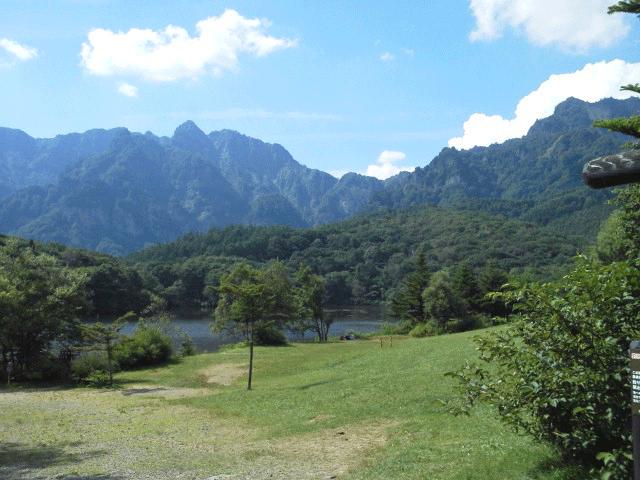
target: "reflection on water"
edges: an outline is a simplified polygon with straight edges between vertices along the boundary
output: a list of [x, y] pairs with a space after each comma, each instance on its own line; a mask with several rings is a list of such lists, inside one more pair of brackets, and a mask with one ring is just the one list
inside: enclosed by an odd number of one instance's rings
[[[329, 330], [329, 336], [339, 336], [351, 331], [361, 333], [367, 333], [380, 330], [384, 323], [390, 321], [384, 306], [329, 306], [324, 309], [325, 315], [333, 315], [334, 321]], [[173, 335], [176, 348], [181, 340], [179, 332], [184, 332], [190, 337], [198, 350], [204, 352], [214, 352], [223, 344], [240, 341], [240, 338], [227, 335], [213, 334], [211, 330], [212, 319], [208, 317], [189, 318], [184, 315], [175, 319], [173, 325], [177, 331]], [[308, 330], [303, 337], [287, 332], [288, 341], [314, 341], [318, 337]], [[135, 330], [138, 323], [134, 321], [127, 324], [121, 333], [130, 334]]]

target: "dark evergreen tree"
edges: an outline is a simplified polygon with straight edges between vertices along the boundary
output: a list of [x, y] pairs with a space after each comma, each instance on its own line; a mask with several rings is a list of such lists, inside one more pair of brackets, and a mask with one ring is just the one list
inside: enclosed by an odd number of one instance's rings
[[616, 12], [640, 14], [640, 0], [621, 0], [616, 4], [609, 7], [608, 13], [616, 13]]
[[452, 280], [452, 287], [458, 297], [464, 300], [470, 311], [479, 311], [481, 304], [481, 292], [475, 274], [466, 262], [463, 262], [456, 267]]
[[498, 268], [494, 259], [487, 261], [487, 262], [479, 274], [478, 281], [481, 296], [480, 305], [480, 311], [492, 317], [508, 315], [510, 309], [499, 297], [488, 295], [493, 292], [499, 292], [508, 280], [507, 274]]
[[390, 310], [391, 317], [396, 319], [409, 329], [419, 324], [426, 323], [427, 319], [424, 306], [423, 296], [423, 292], [429, 284], [430, 276], [424, 253], [421, 251], [416, 256], [414, 269], [404, 277], [401, 288], [391, 301]]

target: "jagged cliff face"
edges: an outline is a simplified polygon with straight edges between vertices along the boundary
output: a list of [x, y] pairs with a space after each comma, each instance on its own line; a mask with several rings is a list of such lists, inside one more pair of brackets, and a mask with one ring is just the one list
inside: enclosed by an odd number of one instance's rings
[[[630, 138], [592, 127], [593, 120], [627, 116], [640, 113], [640, 100], [634, 98], [626, 100], [605, 99], [595, 103], [588, 103], [571, 98], [557, 106], [554, 115], [536, 122], [525, 137], [509, 140], [503, 143], [460, 151], [453, 148], [445, 148], [425, 167], [416, 169], [401, 182], [394, 182], [394, 186], [374, 195], [375, 204], [391, 208], [396, 208], [419, 203], [429, 203], [442, 206], [451, 205], [468, 198], [502, 200], [533, 200], [584, 187], [580, 173], [585, 163], [595, 157], [620, 151]], [[591, 194], [586, 188], [585, 195]]]
[[[346, 186], [327, 173], [307, 168], [295, 161], [282, 146], [270, 144], [227, 130], [205, 134], [191, 121], [178, 127], [171, 138], [159, 138], [150, 134], [140, 135], [121, 129], [74, 134], [50, 140], [36, 140], [19, 131], [0, 130], [8, 140], [1, 144], [0, 170], [15, 172], [0, 188], [0, 230], [20, 236], [80, 246], [116, 254], [126, 253], [149, 244], [171, 240], [184, 233], [233, 224], [309, 226], [342, 219], [361, 210], [368, 195], [354, 197], [352, 185]], [[358, 176], [352, 184], [362, 183], [364, 189], [383, 187], [379, 180]], [[37, 164], [51, 160], [49, 169], [40, 169], [41, 176], [36, 178]], [[69, 153], [63, 153], [65, 143]]]
[[428, 165], [384, 182], [352, 173], [339, 180], [322, 171], [310, 169], [298, 163], [282, 146], [263, 142], [229, 130], [206, 134], [190, 121], [178, 127], [171, 138], [132, 133], [123, 128], [60, 135], [52, 139], [35, 139], [18, 130], [0, 128], [0, 232], [46, 241], [54, 241], [120, 255], [150, 244], [172, 240], [184, 233], [233, 224], [310, 226], [332, 222], [381, 207], [395, 208], [424, 203], [452, 206], [467, 198], [500, 200], [535, 199], [579, 187], [581, 166], [591, 158], [619, 150], [623, 137], [590, 127], [593, 119], [632, 115], [640, 109], [640, 100], [619, 101], [608, 99], [591, 105], [571, 98], [558, 106], [553, 116], [537, 122], [526, 137], [491, 146], [463, 151], [446, 148]]

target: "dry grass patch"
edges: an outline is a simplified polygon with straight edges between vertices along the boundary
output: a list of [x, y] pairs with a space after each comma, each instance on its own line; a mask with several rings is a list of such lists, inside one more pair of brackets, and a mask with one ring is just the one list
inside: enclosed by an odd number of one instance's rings
[[233, 384], [235, 380], [247, 374], [248, 368], [248, 364], [244, 363], [223, 363], [209, 366], [205, 368], [198, 370], [198, 376], [202, 378], [204, 383], [210, 385], [218, 385], [227, 386]]
[[338, 429], [328, 429], [303, 435], [269, 440], [235, 442], [217, 450], [218, 454], [234, 459], [234, 463], [228, 467], [224, 473], [237, 480], [289, 479], [308, 480], [315, 479], [338, 478], [346, 472], [357, 468], [372, 451], [385, 445], [389, 440], [388, 430], [393, 425], [390, 421], [375, 425], [367, 424], [348, 425]]

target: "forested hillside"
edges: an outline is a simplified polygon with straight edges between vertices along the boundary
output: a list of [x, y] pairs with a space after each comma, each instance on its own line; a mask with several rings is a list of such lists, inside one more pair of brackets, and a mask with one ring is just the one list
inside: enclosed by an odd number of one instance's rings
[[162, 291], [178, 306], [191, 295], [187, 302], [191, 306], [207, 300], [211, 293], [203, 290], [206, 284], [214, 284], [225, 265], [225, 259], [244, 259], [259, 263], [280, 259], [294, 272], [301, 264], [311, 267], [314, 273], [324, 276], [328, 303], [368, 303], [388, 300], [401, 282], [405, 274], [413, 268], [414, 256], [419, 251], [424, 253], [430, 270], [435, 271], [448, 267], [453, 270], [463, 264], [477, 276], [488, 264], [512, 276], [547, 279], [557, 276], [572, 256], [581, 248], [581, 244], [550, 229], [515, 219], [475, 212], [467, 212], [432, 206], [418, 206], [400, 210], [386, 210], [315, 228], [232, 226], [201, 233], [190, 233], [173, 242], [148, 248], [127, 256], [123, 260], [145, 274], [158, 280]]

